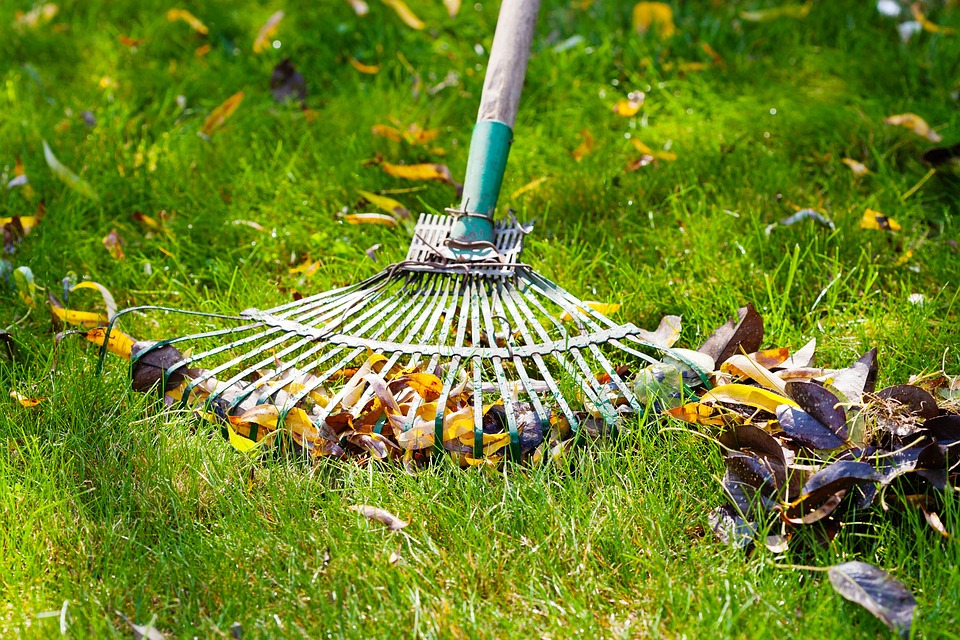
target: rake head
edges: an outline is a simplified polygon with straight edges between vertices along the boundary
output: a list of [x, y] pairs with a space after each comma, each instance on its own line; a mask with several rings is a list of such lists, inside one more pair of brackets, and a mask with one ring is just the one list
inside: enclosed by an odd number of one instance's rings
[[423, 214], [406, 259], [361, 282], [266, 310], [248, 309], [231, 319], [235, 326], [138, 346], [132, 358], [134, 377], [146, 371], [146, 386], [159, 379], [169, 402], [191, 407], [253, 441], [277, 434], [289, 434], [295, 445], [315, 455], [338, 454], [353, 447], [380, 459], [402, 453], [407, 462], [444, 449], [470, 464], [508, 454], [513, 461], [576, 441], [579, 433], [612, 432], [623, 414], [642, 415], [647, 398], [635, 394], [631, 375], [669, 356], [689, 374], [703, 378], [704, 374], [682, 355], [642, 339], [643, 331], [631, 324], [616, 324], [519, 261], [524, 235], [531, 229], [515, 222], [497, 225], [490, 259], [461, 263], [444, 256], [454, 218]]

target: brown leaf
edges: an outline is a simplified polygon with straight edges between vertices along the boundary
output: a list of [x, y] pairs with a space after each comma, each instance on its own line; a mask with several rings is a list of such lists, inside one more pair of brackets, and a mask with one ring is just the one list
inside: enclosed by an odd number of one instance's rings
[[180, 20], [186, 22], [193, 30], [202, 35], [208, 34], [208, 27], [194, 15], [185, 9], [174, 8], [167, 11], [167, 17], [168, 21], [173, 22]]
[[762, 344], [764, 333], [763, 319], [751, 303], [738, 309], [738, 318], [728, 322], [714, 331], [697, 350], [713, 357], [717, 367], [732, 355], [740, 352], [751, 353], [757, 351]]
[[371, 520], [376, 521], [382, 524], [392, 531], [401, 530], [410, 523], [400, 519], [391, 513], [383, 509], [367, 505], [353, 505], [348, 508], [358, 513]]
[[201, 129], [200, 134], [205, 137], [209, 137], [223, 125], [234, 113], [244, 98], [244, 92], [240, 91], [227, 98], [223, 103], [213, 110], [204, 123]]
[[265, 24], [261, 27], [253, 44], [253, 53], [260, 53], [271, 46], [271, 40], [276, 33], [280, 23], [285, 15], [283, 10], [279, 10], [270, 16]]

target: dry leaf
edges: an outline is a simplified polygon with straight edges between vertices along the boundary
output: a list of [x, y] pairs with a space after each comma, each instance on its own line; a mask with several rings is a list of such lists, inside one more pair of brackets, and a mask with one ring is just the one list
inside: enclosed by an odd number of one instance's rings
[[393, 9], [400, 18], [405, 23], [410, 27], [416, 30], [420, 30], [424, 28], [424, 24], [410, 9], [402, 0], [382, 0], [384, 4]]
[[631, 141], [635, 148], [643, 154], [651, 157], [655, 160], [674, 161], [677, 159], [677, 155], [672, 152], [664, 150], [657, 151], [652, 149], [636, 138], [631, 138]]
[[409, 523], [400, 519], [386, 510], [371, 506], [365, 505], [352, 505], [349, 509], [359, 513], [368, 519], [376, 521], [386, 526], [389, 530], [394, 531], [407, 527]]
[[634, 29], [640, 33], [644, 34], [653, 29], [661, 39], [668, 39], [676, 33], [672, 9], [666, 2], [639, 2], [634, 6], [632, 14], [632, 22]]
[[[608, 316], [618, 311], [623, 306], [619, 303], [604, 303], [593, 301], [584, 301], [585, 306], [603, 315]], [[571, 321], [573, 318], [568, 312], [564, 311], [559, 318], [563, 321]], [[585, 314], [588, 312], [581, 307], [577, 307], [578, 311]]]
[[883, 121], [887, 124], [904, 127], [910, 130], [917, 135], [927, 139], [933, 142], [938, 142], [942, 141], [942, 137], [934, 130], [930, 127], [926, 121], [917, 114], [908, 112], [908, 113], [893, 115], [888, 117]]
[[34, 398], [25, 396], [16, 390], [11, 390], [9, 393], [10, 397], [15, 399], [24, 407], [34, 407], [40, 404], [45, 398], [40, 397]]
[[537, 190], [548, 180], [551, 179], [547, 176], [543, 176], [532, 181], [520, 187], [510, 194], [510, 200], [513, 200], [524, 194]]
[[397, 201], [391, 198], [362, 190], [358, 190], [358, 193], [366, 200], [378, 208], [398, 218], [409, 218], [410, 214], [409, 210]]
[[917, 2], [911, 6], [911, 11], [914, 18], [922, 27], [925, 30], [932, 33], [940, 33], [946, 35], [951, 35], [956, 33], [955, 29], [948, 27], [942, 27], [932, 22], [924, 15], [921, 3]]
[[588, 129], [584, 128], [580, 133], [581, 142], [575, 150], [571, 154], [574, 159], [579, 162], [583, 157], [591, 152], [595, 145], [595, 139]]
[[867, 208], [864, 213], [859, 225], [861, 229], [866, 229], [886, 231], [897, 231], [901, 230], [901, 225], [891, 218], [877, 211]]
[[253, 53], [259, 53], [271, 47], [271, 40], [276, 33], [280, 23], [285, 15], [283, 10], [279, 10], [270, 16], [266, 22], [261, 28], [253, 44]]
[[168, 21], [173, 22], [180, 20], [185, 22], [195, 31], [200, 34], [204, 35], [208, 34], [208, 27], [194, 15], [187, 10], [174, 8], [167, 11], [167, 17]]
[[112, 257], [116, 260], [125, 260], [125, 253], [123, 249], [124, 242], [120, 236], [116, 229], [112, 229], [102, 240], [102, 242]]
[[350, 56], [349, 62], [353, 68], [362, 73], [372, 75], [378, 73], [380, 69], [379, 65], [369, 65], [362, 63], [356, 59]]
[[125, 46], [129, 48], [133, 48], [138, 46], [143, 43], [143, 39], [136, 39], [122, 34], [118, 36], [119, 42]]
[[385, 162], [380, 162], [380, 165], [386, 173], [394, 177], [410, 180], [436, 180], [447, 183], [452, 185], [456, 185], [448, 168], [444, 165], [428, 163], [424, 164], [404, 165]]
[[869, 169], [862, 163], [851, 158], [842, 158], [842, 162], [849, 167], [856, 177], [862, 177], [871, 173]]
[[200, 135], [204, 137], [209, 137], [223, 125], [227, 119], [229, 119], [236, 110], [244, 98], [244, 92], [240, 91], [231, 96], [211, 112], [201, 128]]
[[212, 44], [206, 43], [196, 48], [194, 52], [195, 57], [200, 58], [204, 57], [212, 51]]
[[130, 336], [116, 329], [111, 330], [108, 339], [106, 336], [106, 328], [98, 327], [85, 332], [86, 339], [100, 346], [106, 341], [106, 346], [107, 350], [125, 359], [129, 360], [131, 355], [132, 346], [136, 341]]
[[741, 19], [751, 22], [767, 22], [785, 17], [799, 19], [805, 18], [809, 13], [813, 6], [813, 0], [809, 0], [803, 4], [786, 4], [781, 6], [768, 9], [749, 11], [741, 11], [739, 15]]
[[373, 224], [393, 227], [397, 227], [397, 220], [393, 217], [389, 215], [374, 213], [362, 213], [358, 214], [349, 214], [344, 216], [344, 220], [351, 224]]
[[45, 160], [55, 176], [68, 187], [81, 195], [95, 201], [99, 201], [99, 196], [90, 185], [58, 160], [53, 153], [46, 141], [42, 142]]
[[613, 112], [617, 115], [625, 117], [630, 117], [634, 116], [638, 113], [644, 102], [645, 94], [639, 90], [628, 94], [627, 98], [619, 100], [613, 107]]

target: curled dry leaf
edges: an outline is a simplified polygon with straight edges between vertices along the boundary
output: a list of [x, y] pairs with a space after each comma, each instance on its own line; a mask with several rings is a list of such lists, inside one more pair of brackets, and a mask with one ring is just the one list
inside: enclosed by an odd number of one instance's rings
[[377, 74], [380, 69], [379, 65], [371, 65], [365, 64], [353, 57], [349, 57], [348, 60], [352, 67], [358, 71], [365, 74], [372, 75]]
[[221, 128], [224, 123], [232, 116], [244, 98], [244, 91], [239, 91], [228, 98], [224, 102], [214, 109], [205, 121], [199, 134], [203, 137], [208, 137]]
[[874, 210], [867, 208], [864, 213], [859, 225], [863, 229], [887, 231], [901, 231], [901, 226], [898, 222], [884, 214]]
[[253, 53], [259, 53], [271, 47], [271, 40], [275, 35], [284, 16], [284, 11], [280, 10], [270, 16], [266, 22], [261, 28], [253, 44]]
[[668, 39], [676, 33], [672, 9], [669, 4], [662, 2], [638, 2], [632, 10], [632, 25], [637, 32], [643, 34], [653, 31], [662, 39]]
[[406, 527], [409, 523], [399, 518], [388, 511], [380, 508], [367, 505], [353, 505], [348, 508], [358, 513], [371, 520], [376, 521], [382, 524], [392, 531], [400, 530]]
[[39, 397], [28, 397], [15, 390], [11, 390], [9, 393], [10, 397], [14, 398], [19, 402], [21, 406], [28, 408], [37, 406], [46, 399], [45, 398]]
[[925, 120], [917, 114], [908, 112], [903, 114], [891, 115], [884, 120], [884, 123], [907, 128], [917, 135], [935, 143], [942, 141], [942, 137], [934, 130], [933, 130]]
[[366, 200], [378, 208], [396, 217], [405, 219], [410, 217], [410, 211], [399, 202], [391, 198], [373, 193], [368, 191], [358, 190], [358, 193]]
[[390, 215], [374, 213], [360, 213], [358, 214], [348, 214], [344, 216], [344, 220], [350, 224], [358, 225], [361, 224], [372, 224], [393, 227], [397, 227], [397, 220]]
[[413, 29], [418, 30], [424, 29], [425, 25], [412, 11], [403, 0], [382, 0], [384, 4], [391, 8], [399, 16], [403, 22]]
[[846, 157], [841, 159], [844, 164], [850, 168], [855, 177], [862, 177], [870, 174], [871, 172], [864, 163], [858, 161], [851, 158]]
[[864, 562], [855, 561], [829, 567], [828, 574], [831, 585], [842, 597], [863, 607], [904, 639], [909, 637], [916, 604], [913, 594], [902, 584], [885, 571]]
[[749, 353], [757, 351], [762, 344], [764, 333], [763, 319], [751, 303], [737, 310], [738, 319], [731, 320], [714, 331], [697, 350], [712, 357], [715, 362], [715, 366], [718, 366], [731, 356], [738, 352]]
[[208, 27], [200, 20], [190, 12], [184, 9], [174, 8], [167, 11], [167, 18], [169, 22], [182, 21], [188, 24], [193, 30], [202, 35], [207, 35], [209, 31]]

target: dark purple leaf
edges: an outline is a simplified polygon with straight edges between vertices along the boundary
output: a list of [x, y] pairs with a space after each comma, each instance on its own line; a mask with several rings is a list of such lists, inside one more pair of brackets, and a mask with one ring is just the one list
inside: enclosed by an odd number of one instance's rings
[[786, 512], [787, 518], [797, 519], [801, 518], [806, 514], [814, 511], [822, 505], [832, 496], [842, 491], [848, 490], [860, 484], [879, 481], [882, 477], [873, 466], [867, 463], [850, 460], [840, 460], [823, 468], [811, 477], [803, 487], [800, 498], [789, 506]]
[[960, 415], [942, 415], [927, 420], [922, 424], [922, 429], [939, 442], [945, 444], [960, 441]]
[[714, 509], [708, 515], [708, 521], [711, 529], [721, 543], [734, 546], [738, 548], [746, 548], [751, 546], [757, 533], [757, 529], [754, 523], [746, 521], [736, 509], [728, 504]]
[[751, 303], [738, 309], [738, 318], [728, 322], [714, 331], [697, 350], [714, 358], [716, 368], [734, 354], [742, 352], [747, 353], [757, 352], [762, 344], [764, 333], [764, 327], [762, 318]]
[[916, 601], [911, 592], [902, 584], [885, 571], [866, 563], [854, 561], [831, 567], [828, 571], [829, 579], [833, 587], [842, 597], [863, 607], [903, 638], [909, 637]]
[[[154, 342], [136, 342], [131, 349], [132, 377], [132, 389], [139, 392], [148, 392], [160, 383], [164, 376], [164, 372], [170, 369], [183, 360], [182, 354], [174, 347], [168, 344], [157, 347]], [[185, 379], [186, 367], [181, 366], [171, 371], [162, 391], [167, 391], [176, 387]]]
[[906, 406], [913, 414], [928, 420], [939, 416], [939, 411], [936, 401], [930, 393], [915, 385], [903, 384], [885, 388], [878, 392], [877, 396], [883, 400], [892, 400]]
[[828, 427], [812, 416], [804, 411], [787, 405], [782, 405], [778, 408], [777, 415], [778, 421], [781, 427], [790, 438], [799, 444], [810, 449], [827, 450], [839, 448], [845, 444], [845, 439], [840, 437], [834, 430]]
[[837, 396], [822, 386], [808, 382], [787, 382], [785, 386], [787, 394], [806, 412], [820, 422], [834, 431], [842, 440], [847, 440], [848, 436], [845, 429], [846, 415], [842, 406], [838, 406], [840, 402]]
[[297, 71], [289, 59], [284, 59], [273, 70], [270, 81], [270, 89], [275, 100], [281, 103], [291, 100], [295, 100], [302, 105], [307, 98], [307, 89], [305, 80], [302, 74]]

